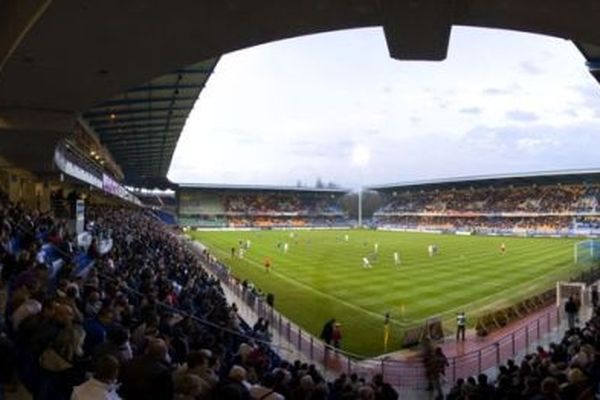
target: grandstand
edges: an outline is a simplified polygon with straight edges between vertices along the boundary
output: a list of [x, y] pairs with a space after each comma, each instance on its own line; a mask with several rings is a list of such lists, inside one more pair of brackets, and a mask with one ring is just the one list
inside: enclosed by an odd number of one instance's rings
[[[238, 0], [213, 2], [31, 1], [6, 0], [0, 3], [0, 372], [0, 398], [55, 400], [102, 398], [147, 399], [189, 399], [396, 400], [399, 387], [421, 388], [441, 380], [442, 357], [431, 360], [429, 351], [400, 360], [364, 360], [328, 346], [269, 305], [266, 296], [246, 280], [238, 280], [212, 252], [186, 241], [173, 226], [253, 228], [292, 227], [336, 227], [348, 223], [337, 202], [345, 191], [290, 188], [173, 185], [166, 177], [182, 127], [223, 53], [298, 35], [369, 26], [382, 26], [391, 57], [404, 60], [440, 60], [446, 57], [452, 24], [505, 28], [552, 35], [573, 41], [586, 60], [590, 73], [600, 82], [600, 10], [596, 2], [587, 0], [532, 2], [510, 0], [483, 4], [471, 1], [442, 2], [354, 1], [251, 2]], [[380, 227], [486, 233], [592, 235], [600, 233], [596, 172], [478, 179], [376, 187], [388, 200], [375, 217]], [[597, 389], [600, 320], [595, 313], [582, 330], [569, 330], [555, 346], [528, 355], [523, 364], [499, 369], [497, 388], [484, 380], [453, 387], [457, 398], [540, 398], [542, 387], [546, 398], [587, 398]], [[512, 353], [500, 341], [448, 360], [448, 379], [465, 378], [517, 355], [512, 331]], [[527, 327], [522, 347], [531, 351], [533, 333], [560, 324], [561, 310], [552, 309], [532, 331]], [[308, 302], [306, 298], [294, 298], [294, 306], [308, 312], [334, 301]], [[158, 194], [153, 190], [176, 190], [177, 196]], [[595, 242], [584, 241], [581, 246], [595, 252]], [[369, 291], [360, 277], [354, 285]], [[374, 279], [387, 284], [400, 279]], [[331, 241], [341, 247], [343, 238]]]
[[387, 228], [431, 231], [435, 230], [453, 233], [459, 231], [471, 233], [537, 236], [595, 236], [600, 234], [598, 227], [600, 191], [600, 171], [564, 171], [562, 172], [534, 173], [508, 176], [489, 176], [395, 184], [370, 187], [383, 195], [385, 205], [374, 214], [374, 223], [381, 228]]
[[180, 185], [177, 194], [179, 225], [191, 227], [267, 228], [340, 227], [349, 225], [348, 217], [342, 210], [338, 200], [349, 191], [342, 189], [328, 189], [264, 186], [191, 185]]

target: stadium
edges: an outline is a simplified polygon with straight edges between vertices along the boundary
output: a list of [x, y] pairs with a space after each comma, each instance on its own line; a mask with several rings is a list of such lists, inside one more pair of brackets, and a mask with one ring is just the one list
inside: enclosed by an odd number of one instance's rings
[[[451, 31], [455, 25], [513, 30], [568, 39], [585, 61], [585, 73], [600, 82], [600, 10], [594, 1], [534, 2], [498, 1], [483, 5], [470, 1], [443, 2], [349, 1], [265, 2], [259, 6], [236, 0], [220, 2], [65, 2], [8, 0], [0, 4], [0, 322], [0, 399], [325, 399], [585, 399], [598, 393], [600, 246], [600, 169], [568, 169], [423, 179], [387, 184], [370, 183], [356, 170], [349, 171], [357, 188], [327, 183], [287, 185], [256, 182], [189, 183], [169, 180], [178, 145], [199, 99], [226, 54], [260, 44], [312, 34], [356, 28], [381, 27], [390, 58], [400, 61], [441, 61], [447, 57]], [[505, 115], [526, 127], [539, 117], [523, 111]], [[213, 161], [213, 168], [245, 174], [253, 165], [231, 167]], [[307, 159], [316, 170], [320, 156], [345, 165], [334, 152]], [[275, 148], [264, 142], [265, 151], [250, 155], [257, 165]], [[323, 148], [311, 149], [301, 137], [294, 145], [309, 153], [326, 153]], [[210, 159], [210, 150], [193, 149], [198, 159]], [[521, 65], [532, 81], [541, 71]], [[480, 114], [479, 108], [462, 108], [458, 114]], [[527, 148], [540, 146], [540, 140], [519, 143]], [[369, 157], [359, 151], [354, 160], [363, 164]], [[201, 138], [206, 147], [219, 136]], [[383, 167], [374, 176], [391, 176]], [[434, 164], [436, 155], [420, 157]], [[222, 157], [235, 148], [221, 147]]]

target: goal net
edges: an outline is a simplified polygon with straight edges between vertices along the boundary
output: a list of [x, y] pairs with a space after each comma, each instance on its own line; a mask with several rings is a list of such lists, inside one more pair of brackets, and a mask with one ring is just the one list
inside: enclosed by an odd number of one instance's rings
[[581, 282], [562, 282], [558, 281], [556, 286], [557, 290], [557, 294], [556, 298], [557, 302], [557, 307], [559, 307], [567, 301], [569, 297], [573, 297], [582, 306], [587, 305], [586, 292], [586, 284]]
[[592, 239], [577, 242], [574, 246], [574, 262], [577, 264], [589, 264], [600, 261], [600, 240]]

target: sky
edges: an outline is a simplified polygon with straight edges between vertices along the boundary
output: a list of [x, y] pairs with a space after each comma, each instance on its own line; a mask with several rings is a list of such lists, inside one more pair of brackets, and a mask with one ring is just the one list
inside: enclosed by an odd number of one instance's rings
[[390, 58], [381, 28], [358, 29], [307, 36], [270, 43], [223, 55], [188, 119], [175, 152], [168, 176], [173, 182], [284, 185], [314, 185], [317, 178], [349, 188], [380, 184], [480, 175], [571, 169], [600, 168], [600, 86], [587, 71], [584, 58], [571, 42], [551, 37], [490, 29], [453, 27], [447, 60], [440, 62], [398, 61]]

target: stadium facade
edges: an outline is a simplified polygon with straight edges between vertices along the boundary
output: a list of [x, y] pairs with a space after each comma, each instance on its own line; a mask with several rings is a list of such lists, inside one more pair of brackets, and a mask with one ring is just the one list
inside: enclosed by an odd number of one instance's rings
[[[219, 289], [220, 283], [203, 270], [211, 260], [191, 255], [176, 236], [141, 206], [144, 202], [156, 211], [178, 211], [174, 197], [148, 194], [128, 187], [178, 189], [165, 178], [184, 123], [222, 54], [249, 46], [304, 34], [368, 26], [382, 26], [391, 56], [398, 59], [438, 60], [445, 58], [452, 24], [514, 29], [549, 34], [575, 41], [595, 79], [600, 79], [600, 32], [597, 28], [600, 12], [596, 1], [547, 2], [498, 1], [483, 5], [473, 1], [439, 2], [400, 2], [324, 1], [288, 2], [269, 0], [260, 5], [238, 0], [215, 2], [189, 1], [176, 6], [166, 1], [126, 2], [111, 0], [98, 2], [6, 0], [0, 4], [0, 249], [2, 277], [11, 296], [6, 323], [0, 326], [0, 398], [6, 385], [19, 381], [35, 398], [66, 399], [81, 381], [73, 382], [41, 360], [83, 353], [83, 359], [66, 359], [67, 374], [84, 376], [98, 359], [91, 349], [93, 339], [105, 340], [101, 321], [113, 317], [123, 329], [125, 339], [145, 322], [140, 336], [160, 334], [177, 349], [168, 364], [166, 342], [156, 337], [138, 342], [124, 358], [113, 362], [113, 375], [121, 363], [124, 398], [143, 398], [150, 392], [158, 398], [172, 398], [182, 388], [169, 385], [170, 369], [186, 361], [185, 349], [203, 361], [205, 346], [214, 345], [209, 364], [231, 368], [230, 361], [259, 340], [244, 326], [239, 326], [236, 312]], [[341, 214], [328, 204], [343, 193], [256, 188], [205, 188], [185, 188], [180, 214], [187, 218], [245, 225], [268, 219], [289, 226], [299, 219], [336, 220]], [[544, 185], [544, 192], [526, 193], [529, 205], [494, 209], [501, 218], [554, 218], [569, 222], [582, 217], [585, 224], [594, 224], [597, 200], [593, 184], [573, 183], [573, 197], [557, 185]], [[493, 220], [488, 211], [502, 202], [488, 201], [481, 189], [466, 202], [475, 208], [456, 207], [456, 202], [433, 195], [413, 201], [410, 192], [379, 188], [385, 194], [403, 197], [402, 203], [390, 198], [389, 208], [380, 209], [381, 224], [399, 224], [386, 218], [416, 218], [417, 225], [438, 212], [447, 224], [453, 213]], [[147, 366], [146, 354], [159, 355], [154, 365], [163, 375], [142, 374], [131, 380], [136, 365]], [[250, 204], [260, 204], [261, 195], [274, 199], [275, 208], [238, 211], [248, 195]], [[568, 207], [541, 215], [546, 204], [560, 203], [560, 196], [569, 196]], [[280, 361], [265, 341], [263, 346], [250, 347], [275, 363]], [[96, 327], [81, 350], [83, 319]], [[52, 329], [36, 330], [38, 312]], [[70, 354], [58, 354], [70, 337], [73, 341]], [[388, 367], [385, 378], [406, 377], [405, 369], [394, 375]], [[49, 334], [44, 340], [32, 342], [37, 331]], [[202, 298], [202, 307], [194, 307], [189, 298]], [[515, 199], [513, 190], [503, 189], [508, 199]], [[214, 387], [209, 397], [224, 398]], [[174, 315], [182, 316], [183, 324], [177, 324]], [[223, 339], [223, 327], [227, 327], [228, 340]], [[34, 320], [18, 319], [18, 313]]]
[[183, 226], [210, 228], [274, 228], [331, 227], [348, 226], [349, 222], [339, 203], [341, 197], [348, 193], [348, 190], [333, 188], [316, 188], [261, 186], [188, 184], [178, 186], [177, 197], [179, 224]]
[[385, 205], [375, 213], [373, 223], [380, 228], [468, 234], [491, 234], [539, 236], [595, 236], [600, 234], [600, 170], [572, 170], [508, 175], [481, 176], [391, 184], [369, 187], [382, 195]]

